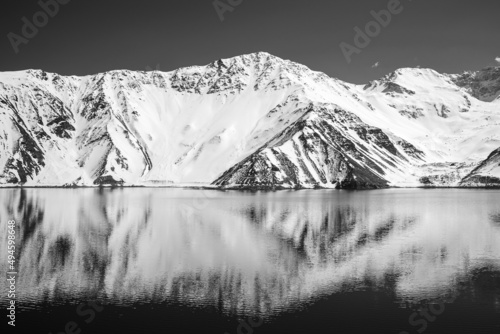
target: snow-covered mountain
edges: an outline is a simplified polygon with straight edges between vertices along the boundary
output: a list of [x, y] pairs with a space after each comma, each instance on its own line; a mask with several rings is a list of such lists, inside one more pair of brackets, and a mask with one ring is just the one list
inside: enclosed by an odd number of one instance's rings
[[366, 85], [349, 84], [303, 66], [265, 53], [255, 53], [228, 59], [218, 60], [206, 66], [189, 67], [166, 73], [157, 71], [150, 72], [114, 71], [85, 77], [63, 76], [38, 70], [0, 73], [0, 184], [6, 186], [183, 185], [212, 185], [224, 187], [282, 188], [309, 187], [368, 188], [391, 186], [500, 186], [500, 171], [498, 167], [498, 151], [500, 144], [500, 67], [456, 75], [440, 74], [430, 69], [401, 69]]
[[461, 181], [460, 185], [465, 186], [485, 185], [490, 186], [500, 185], [500, 148], [490, 154], [490, 156], [485, 160], [483, 162]]

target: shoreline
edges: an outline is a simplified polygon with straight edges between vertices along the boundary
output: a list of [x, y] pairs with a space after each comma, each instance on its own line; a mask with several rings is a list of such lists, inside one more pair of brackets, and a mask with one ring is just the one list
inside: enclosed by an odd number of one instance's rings
[[0, 186], [0, 190], [5, 189], [125, 189], [134, 188], [157, 189], [180, 189], [226, 191], [232, 190], [235, 191], [278, 191], [292, 190], [296, 191], [301, 190], [343, 190], [360, 191], [379, 190], [402, 189], [500, 189], [500, 185], [486, 186], [399, 186], [377, 187], [349, 188], [321, 187], [290, 187], [292, 188], [278, 186], [274, 187], [244, 186], [234, 186], [228, 187], [212, 186], [208, 185], [204, 186], [174, 185], [164, 186], [138, 185], [108, 185], [86, 186], [68, 186], [32, 185], [28, 186], [18, 185], [13, 185], [11, 186]]

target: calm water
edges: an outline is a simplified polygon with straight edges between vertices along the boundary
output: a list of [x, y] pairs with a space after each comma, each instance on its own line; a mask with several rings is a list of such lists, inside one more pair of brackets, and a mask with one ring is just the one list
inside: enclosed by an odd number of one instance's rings
[[[496, 333], [500, 333], [500, 190], [414, 190], [346, 191], [326, 190], [265, 192], [208, 191], [179, 189], [135, 189], [0, 189], [0, 214], [2, 231], [6, 231], [9, 218], [17, 221], [18, 268], [16, 333], [257, 333]], [[7, 269], [6, 237], [0, 240], [0, 267], [3, 276]], [[6, 304], [6, 294], [2, 293], [2, 310]], [[1, 290], [7, 291], [6, 281], [2, 279]]]

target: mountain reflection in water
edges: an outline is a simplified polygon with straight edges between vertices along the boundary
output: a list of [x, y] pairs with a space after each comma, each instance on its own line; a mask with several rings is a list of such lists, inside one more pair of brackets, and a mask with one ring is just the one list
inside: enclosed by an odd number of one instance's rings
[[[7, 220], [14, 218], [18, 226], [17, 242], [19, 267], [18, 300], [20, 304], [56, 303], [67, 298], [98, 299], [124, 305], [136, 302], [162, 302], [172, 300], [189, 305], [213, 305], [229, 315], [276, 314], [339, 292], [362, 290], [384, 290], [401, 303], [450, 297], [456, 292], [461, 282], [476, 271], [485, 268], [492, 271], [500, 271], [500, 190], [383, 190], [358, 192], [325, 190], [269, 192], [254, 192], [132, 188], [123, 189], [3, 189], [0, 193], [0, 212], [2, 228], [6, 228]], [[491, 300], [500, 312], [500, 296], [496, 293]], [[2, 259], [6, 257], [6, 238], [0, 244]], [[2, 260], [1, 271], [6, 272], [6, 263]]]

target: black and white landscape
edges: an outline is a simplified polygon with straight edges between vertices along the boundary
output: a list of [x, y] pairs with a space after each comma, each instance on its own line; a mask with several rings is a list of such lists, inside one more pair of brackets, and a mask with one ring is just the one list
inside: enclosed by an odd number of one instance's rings
[[500, 67], [490, 67], [482, 70], [457, 74], [441, 74], [431, 69], [402, 68], [364, 85], [350, 84], [264, 52], [260, 52], [167, 72], [114, 71], [85, 77], [69, 77], [37, 70], [0, 73], [0, 130], [1, 138], [0, 181], [4, 186], [199, 185], [238, 188], [351, 188], [414, 187], [500, 187]]
[[139, 333], [226, 334], [496, 334], [500, 333], [500, 58], [498, 0], [308, 0], [25, 0], [4, 2], [0, 15], [0, 275], [0, 307], [6, 333], [77, 334]]

